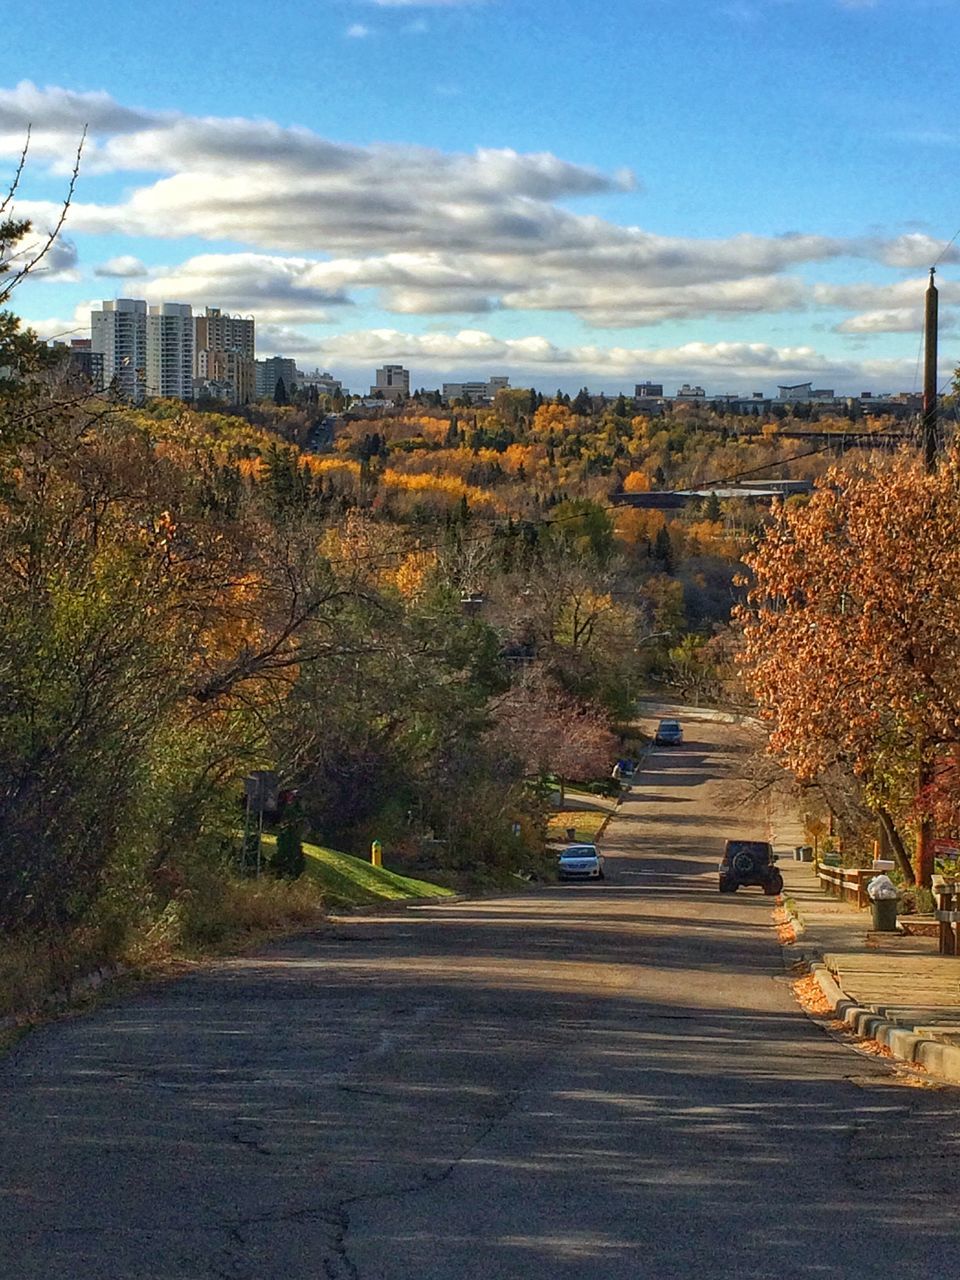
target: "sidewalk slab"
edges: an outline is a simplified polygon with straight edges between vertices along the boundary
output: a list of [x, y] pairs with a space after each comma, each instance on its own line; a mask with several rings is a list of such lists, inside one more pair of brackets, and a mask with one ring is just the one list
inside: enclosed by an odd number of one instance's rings
[[778, 822], [775, 816], [771, 823], [784, 884], [784, 895], [798, 923], [798, 942], [789, 951], [808, 962], [835, 1014], [862, 1037], [874, 1039], [887, 1046], [896, 1057], [923, 1066], [929, 1073], [960, 1084], [960, 957], [939, 956], [936, 938], [873, 931], [871, 913], [824, 893], [812, 865], [792, 860], [793, 847], [804, 842], [787, 820]]

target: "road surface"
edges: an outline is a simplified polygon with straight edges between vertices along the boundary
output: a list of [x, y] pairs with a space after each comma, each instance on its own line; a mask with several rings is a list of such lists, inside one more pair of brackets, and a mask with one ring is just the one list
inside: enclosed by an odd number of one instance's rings
[[136, 992], [33, 1033], [0, 1063], [0, 1276], [10, 1280], [422, 1280], [576, 1280], [679, 1277], [935, 1278], [956, 1272], [958, 1093], [904, 1086], [888, 1067], [831, 1039], [797, 1010], [785, 975], [767, 900], [756, 889], [719, 897], [715, 862], [726, 835], [764, 835], [760, 818], [730, 806], [741, 757], [736, 728], [688, 720], [686, 746], [656, 752], [605, 840], [611, 883], [549, 887], [528, 895], [343, 920], [305, 938]]

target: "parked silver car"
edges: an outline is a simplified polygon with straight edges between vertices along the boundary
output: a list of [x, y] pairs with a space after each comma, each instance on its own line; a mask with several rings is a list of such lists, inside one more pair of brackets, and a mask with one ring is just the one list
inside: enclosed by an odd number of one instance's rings
[[558, 879], [562, 881], [576, 879], [581, 880], [596, 879], [603, 880], [605, 877], [603, 857], [594, 844], [572, 844], [560, 852], [558, 859]]

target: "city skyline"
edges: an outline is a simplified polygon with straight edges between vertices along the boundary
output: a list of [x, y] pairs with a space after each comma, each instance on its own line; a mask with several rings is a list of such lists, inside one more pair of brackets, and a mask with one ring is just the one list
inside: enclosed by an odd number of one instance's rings
[[[144, 18], [141, 55], [119, 70], [94, 32], [111, 29], [114, 0], [95, 0], [82, 15], [59, 4], [49, 30], [14, 16], [18, 64], [31, 79], [0, 89], [0, 150], [11, 175], [28, 125], [34, 133], [17, 209], [43, 229], [55, 214], [83, 124], [90, 125], [76, 194], [64, 233], [43, 273], [20, 288], [16, 309], [45, 337], [81, 336], [83, 315], [111, 293], [257, 315], [258, 347], [336, 372], [348, 386], [368, 384], [371, 366], [406, 364], [419, 387], [506, 373], [514, 384], [617, 392], [643, 379], [742, 393], [808, 380], [848, 393], [916, 390], [923, 294], [929, 265], [940, 266], [942, 380], [952, 369], [958, 299], [955, 206], [948, 184], [921, 180], [931, 168], [948, 167], [960, 136], [942, 126], [956, 89], [949, 52], [960, 18], [938, 0], [769, 0], [614, 3], [589, 16], [574, 4], [491, 0], [487, 4], [338, 2], [305, 17], [282, 0], [271, 15], [315, 36], [267, 53], [255, 37], [256, 5], [242, 0], [231, 58], [201, 40], [212, 19], [179, 3]], [[141, 74], [148, 51], [170, 74], [148, 86]], [[198, 40], [175, 40], [180, 15]]]

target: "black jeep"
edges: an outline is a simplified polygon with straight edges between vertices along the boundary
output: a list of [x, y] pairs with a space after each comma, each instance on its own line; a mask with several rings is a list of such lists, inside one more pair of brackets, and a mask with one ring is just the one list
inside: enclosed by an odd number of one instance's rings
[[775, 865], [776, 857], [769, 842], [734, 839], [726, 842], [722, 859], [719, 866], [719, 892], [734, 892], [742, 885], [756, 885], [761, 887], [766, 895], [774, 896], [783, 890], [783, 877]]

